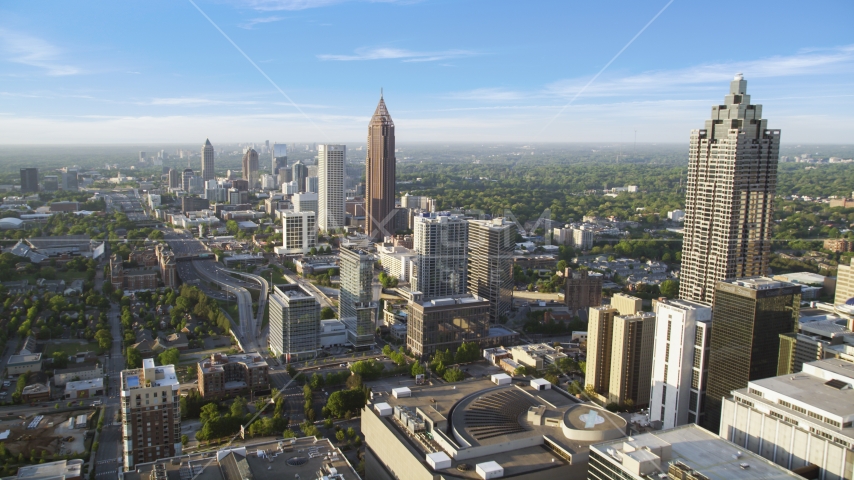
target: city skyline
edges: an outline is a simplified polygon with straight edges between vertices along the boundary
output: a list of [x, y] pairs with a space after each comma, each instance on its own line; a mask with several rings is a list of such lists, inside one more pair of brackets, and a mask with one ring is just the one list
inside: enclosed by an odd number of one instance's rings
[[[634, 141], [635, 131], [640, 142], [679, 142], [708, 103], [718, 101], [714, 86], [740, 71], [751, 79], [754, 98], [774, 107], [766, 113], [788, 132], [787, 142], [844, 142], [852, 126], [850, 73], [854, 66], [854, 47], [845, 23], [854, 6], [843, 2], [824, 4], [821, 10], [789, 1], [772, 12], [760, 5], [733, 4], [742, 18], [764, 18], [752, 28], [764, 41], [761, 51], [744, 49], [738, 36], [720, 36], [714, 49], [696, 53], [708, 34], [691, 26], [703, 8], [688, 2], [570, 6], [555, 2], [541, 9], [524, 9], [506, 2], [485, 10], [482, 1], [455, 5], [458, 15], [448, 16], [439, 2], [240, 1], [221, 2], [155, 3], [139, 8], [108, 4], [74, 7], [60, 5], [46, 13], [26, 3], [0, 10], [0, 69], [5, 77], [0, 114], [0, 144], [67, 143], [187, 142], [210, 136], [221, 143], [252, 137], [280, 138], [285, 131], [290, 141], [361, 142], [369, 111], [380, 88], [395, 106], [395, 121], [407, 134], [398, 141]], [[348, 74], [317, 79], [293, 74], [295, 70], [339, 67]], [[546, 7], [550, 17], [572, 20], [573, 31], [539, 28]], [[96, 15], [106, 20], [102, 29], [77, 29], [75, 19]], [[358, 26], [368, 19], [388, 26], [381, 41]], [[178, 34], [181, 41], [149, 34], [151, 24]], [[324, 31], [311, 42], [288, 42], [279, 33], [285, 29], [291, 39]], [[486, 20], [473, 24], [466, 20], [476, 15]], [[437, 25], [447, 34], [434, 36]]]

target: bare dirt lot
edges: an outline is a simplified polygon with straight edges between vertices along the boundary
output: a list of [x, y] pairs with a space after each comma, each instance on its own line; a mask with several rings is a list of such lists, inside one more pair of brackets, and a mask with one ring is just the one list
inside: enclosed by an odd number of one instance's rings
[[46, 455], [65, 454], [85, 451], [84, 436], [87, 429], [81, 428], [69, 429], [68, 421], [69, 417], [85, 413], [90, 416], [92, 412], [79, 411], [69, 413], [46, 415], [35, 430], [26, 428], [34, 418], [30, 417], [25, 420], [17, 419], [0, 422], [0, 432], [10, 431], [7, 439], [3, 440], [5, 447], [14, 455], [22, 453], [26, 456], [31, 455], [34, 449], [38, 456], [44, 450]]

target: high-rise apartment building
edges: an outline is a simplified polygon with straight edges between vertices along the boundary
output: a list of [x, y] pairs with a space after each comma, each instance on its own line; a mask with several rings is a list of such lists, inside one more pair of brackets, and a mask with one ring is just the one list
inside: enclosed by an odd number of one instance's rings
[[423, 215], [415, 218], [413, 248], [417, 256], [414, 262], [411, 282], [412, 290], [421, 292], [425, 300], [447, 297], [466, 293], [468, 273], [468, 255], [469, 223], [460, 215], [454, 215], [443, 212]]
[[515, 224], [502, 218], [497, 218], [490, 220], [469, 220], [469, 254], [468, 277], [468, 291], [488, 300], [490, 304], [490, 320], [495, 323], [510, 310], [512, 300], [513, 282], [512, 260], [515, 244]]
[[[838, 359], [828, 359], [804, 364], [802, 372], [751, 381], [743, 388], [732, 392], [732, 398], [724, 398], [720, 427], [720, 436], [734, 443], [740, 448], [757, 454], [785, 468], [794, 470], [808, 478], [827, 479], [854, 479], [854, 388], [854, 363]], [[812, 469], [813, 476], [805, 475]]]
[[340, 276], [339, 319], [345, 324], [348, 340], [354, 347], [365, 347], [375, 344], [374, 335], [376, 327], [376, 315], [377, 305], [373, 302], [372, 293], [373, 271], [375, 257], [367, 251], [342, 247], [339, 254]]
[[272, 151], [272, 175], [279, 175], [280, 170], [287, 170], [288, 165], [287, 152], [287, 144], [282, 144], [274, 143]]
[[259, 180], [259, 159], [258, 154], [254, 149], [250, 148], [244, 154], [242, 161], [242, 179], [248, 181], [250, 189], [255, 189]]
[[657, 301], [656, 308], [655, 340], [653, 352], [652, 380], [649, 419], [653, 422], [661, 422], [662, 428], [667, 429], [690, 423], [700, 423], [702, 416], [702, 402], [706, 389], [711, 329], [711, 306], [686, 300]]
[[595, 395], [601, 400], [607, 397], [607, 393], [610, 386], [611, 362], [611, 351], [613, 332], [614, 317], [620, 312], [611, 306], [599, 306], [597, 307], [590, 307], [588, 315], [588, 327], [587, 350], [585, 376], [585, 390]]
[[292, 181], [297, 182], [297, 186], [298, 192], [304, 192], [308, 191], [307, 189], [306, 180], [308, 176], [308, 167], [299, 160], [292, 165]]
[[610, 300], [611, 307], [616, 309], [618, 311], [618, 315], [633, 315], [641, 311], [642, 311], [642, 305], [643, 299], [622, 293], [615, 293]]
[[570, 312], [582, 316], [590, 308], [602, 305], [602, 295], [603, 277], [601, 274], [588, 272], [587, 270], [578, 270], [574, 271], [568, 267], [564, 272], [565, 280], [565, 302]]
[[206, 141], [201, 150], [201, 176], [204, 181], [215, 179], [214, 156], [215, 156], [214, 149], [208, 138]]
[[173, 365], [155, 366], [153, 358], [143, 359], [143, 367], [138, 369], [122, 370], [121, 375], [121, 392], [123, 461], [125, 471], [133, 469], [135, 465], [150, 462], [160, 458], [180, 455], [182, 447], [181, 438], [181, 419], [179, 401], [179, 382]]
[[834, 302], [835, 305], [854, 305], [854, 258], [852, 258], [849, 264], [840, 263], [838, 266], [836, 286]]
[[712, 316], [713, 328], [710, 343], [709, 368], [704, 410], [705, 414], [704, 427], [717, 432], [720, 423], [722, 399], [734, 390], [745, 388], [750, 381], [776, 376], [781, 334], [795, 331], [799, 313], [801, 286], [764, 277], [751, 277], [718, 282], [714, 297]]
[[371, 238], [380, 241], [386, 236], [394, 234], [392, 215], [395, 207], [395, 185], [396, 169], [395, 146], [395, 127], [381, 94], [379, 102], [370, 122], [367, 140], [366, 171], [366, 231]]
[[168, 172], [168, 185], [169, 189], [177, 189], [182, 188], [181, 172], [175, 168], [170, 168]]
[[314, 211], [282, 211], [283, 233], [283, 246], [279, 253], [284, 254], [308, 254], [313, 247], [316, 247], [317, 238], [316, 215]]
[[282, 284], [273, 286], [273, 291], [269, 298], [269, 346], [274, 355], [281, 357], [288, 363], [299, 360], [315, 357], [320, 344], [320, 306], [314, 297], [303, 287], [296, 284]]
[[490, 304], [486, 299], [470, 294], [463, 294], [429, 300], [411, 301], [409, 305], [409, 318], [407, 324], [407, 345], [415, 356], [424, 357], [434, 355], [436, 351], [455, 350], [464, 342], [479, 342], [489, 336], [489, 316]]
[[706, 121], [705, 129], [691, 131], [687, 183], [684, 234], [680, 280], [680, 298], [712, 303], [717, 281], [766, 274], [769, 262], [771, 239], [773, 199], [775, 193], [781, 131], [767, 129], [761, 105], [751, 105], [746, 90], [747, 83], [739, 73], [732, 82], [723, 104], [712, 107], [712, 118]]
[[21, 189], [21, 193], [37, 192], [39, 190], [38, 185], [38, 168], [20, 168]]
[[655, 329], [655, 314], [648, 312], [640, 312], [635, 314], [625, 316], [619, 315], [614, 317], [613, 336], [611, 351], [612, 356], [611, 361], [610, 385], [608, 395], [608, 402], [620, 405], [632, 405], [636, 407], [646, 407], [649, 403], [652, 367], [653, 345]]
[[346, 153], [346, 145], [318, 145], [318, 153], [317, 157], [318, 167], [318, 228], [326, 233], [345, 227], [345, 207], [344, 184]]

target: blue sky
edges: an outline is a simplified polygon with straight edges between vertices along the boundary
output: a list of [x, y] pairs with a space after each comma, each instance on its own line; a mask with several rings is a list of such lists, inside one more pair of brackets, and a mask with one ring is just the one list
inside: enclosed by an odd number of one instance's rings
[[[213, 141], [362, 142], [381, 87], [397, 128], [398, 143], [429, 141], [538, 142], [632, 142], [636, 131], [639, 142], [686, 142], [691, 128], [701, 128], [712, 104], [721, 103], [733, 74], [743, 71], [754, 103], [761, 103], [770, 128], [782, 128], [784, 143], [851, 143], [854, 125], [854, 1], [811, 2], [673, 1], [630, 45], [626, 46], [669, 1], [617, 2], [462, 0], [194, 0], [153, 0], [133, 2], [85, 1], [6, 2], [0, 5], [0, 143], [115, 143]], [[206, 18], [201, 10], [265, 73], [261, 74]]]

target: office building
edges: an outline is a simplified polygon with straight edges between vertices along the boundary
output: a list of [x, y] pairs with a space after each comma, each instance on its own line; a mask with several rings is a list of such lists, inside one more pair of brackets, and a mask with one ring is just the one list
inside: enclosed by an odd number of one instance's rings
[[204, 182], [215, 179], [214, 148], [208, 139], [207, 139], [201, 150], [201, 177]]
[[38, 168], [20, 168], [21, 189], [21, 193], [38, 192], [39, 188], [38, 179]]
[[493, 323], [497, 322], [509, 312], [512, 300], [513, 284], [512, 258], [514, 250], [516, 229], [514, 224], [502, 218], [496, 218], [491, 220], [469, 220], [469, 242], [468, 291], [486, 299], [490, 302], [490, 319]]
[[295, 361], [312, 358], [316, 356], [319, 345], [320, 323], [320, 306], [313, 296], [303, 287], [296, 284], [282, 284], [273, 286], [273, 292], [269, 296], [269, 346], [272, 353], [288, 363]]
[[240, 190], [235, 188], [227, 189], [227, 200], [229, 204], [234, 205], [243, 205], [248, 203], [249, 196], [248, 191], [244, 190]]
[[295, 211], [283, 211], [281, 215], [283, 224], [283, 247], [276, 252], [283, 254], [308, 254], [313, 247], [316, 247], [317, 238], [316, 219], [316, 214], [312, 211], [297, 212]]
[[793, 374], [801, 372], [803, 364], [829, 358], [844, 358], [854, 360], [851, 356], [854, 352], [854, 332], [850, 329], [854, 321], [849, 318], [844, 318], [831, 314], [801, 316], [797, 323], [797, 331], [780, 335], [780, 350], [777, 369], [777, 375]]
[[345, 201], [344, 190], [344, 183], [346, 156], [346, 145], [318, 145], [318, 154], [317, 158], [318, 164], [318, 228], [325, 232], [335, 231], [345, 226], [345, 218], [344, 205]]
[[305, 191], [309, 193], [313, 193], [317, 194], [319, 191], [319, 178], [316, 176], [310, 176], [305, 179]]
[[192, 180], [194, 176], [194, 172], [191, 168], [187, 168], [183, 170], [181, 179], [182, 183], [182, 188], [185, 192], [189, 192]]
[[206, 198], [185, 196], [181, 198], [181, 209], [182, 213], [193, 212], [210, 208], [210, 200]]
[[225, 203], [228, 199], [228, 190], [222, 187], [218, 184], [216, 180], [209, 180], [205, 182], [205, 198], [211, 203]]
[[297, 184], [297, 192], [307, 192], [306, 178], [308, 177], [308, 167], [299, 160], [292, 165], [292, 181], [295, 181]]
[[250, 188], [249, 181], [242, 179], [233, 179], [231, 183], [233, 188], [235, 188], [240, 191], [244, 192], [248, 192]]
[[272, 175], [279, 175], [280, 171], [288, 169], [287, 148], [287, 144], [274, 143], [272, 151]]
[[690, 423], [700, 423], [702, 418], [702, 400], [705, 396], [708, 368], [711, 328], [711, 306], [686, 300], [671, 300], [656, 302], [655, 335], [653, 354], [651, 394], [649, 418], [651, 422], [659, 422], [664, 430]]
[[365, 347], [375, 344], [374, 335], [376, 327], [376, 321], [377, 305], [372, 300], [373, 269], [375, 258], [367, 251], [342, 247], [339, 254], [340, 276], [339, 318], [345, 325], [347, 329], [348, 340], [354, 347]]
[[391, 219], [395, 206], [395, 187], [396, 169], [395, 146], [395, 127], [381, 94], [379, 102], [370, 122], [367, 140], [366, 171], [366, 233], [374, 240], [381, 241], [383, 237], [393, 234], [394, 230], [390, 226], [394, 224]]
[[121, 412], [123, 447], [123, 462], [125, 471], [132, 470], [137, 464], [154, 461], [159, 458], [180, 455], [182, 447], [181, 440], [181, 419], [179, 401], [179, 382], [173, 365], [155, 366], [153, 358], [143, 359], [143, 367], [138, 369], [122, 370], [121, 375]]
[[61, 173], [62, 181], [62, 190], [67, 191], [79, 191], [78, 176], [78, 171], [75, 169], [67, 169]]
[[683, 246], [680, 280], [680, 298], [708, 303], [712, 303], [717, 282], [729, 279], [765, 275], [768, 269], [771, 243], [773, 198], [775, 193], [781, 131], [767, 129], [761, 105], [752, 105], [746, 91], [747, 83], [739, 73], [732, 82], [724, 104], [712, 106], [712, 117], [701, 130], [692, 130], [690, 140]]
[[236, 354], [215, 353], [208, 357], [197, 363], [197, 373], [199, 393], [205, 400], [236, 396], [240, 395], [248, 397], [270, 391], [270, 384], [268, 376], [269, 368], [267, 363], [259, 353]]
[[444, 351], [449, 349], [453, 352], [464, 342], [480, 342], [489, 335], [489, 314], [490, 304], [486, 299], [470, 294], [463, 294], [429, 300], [409, 301], [409, 319], [407, 325], [407, 345], [416, 356], [429, 357], [439, 350]]
[[574, 249], [587, 251], [592, 248], [594, 239], [594, 234], [592, 230], [585, 227], [572, 228], [572, 242], [571, 244]]
[[835, 305], [854, 305], [854, 257], [848, 264], [842, 263], [838, 265], [835, 295], [834, 302]]
[[417, 255], [411, 280], [412, 290], [421, 292], [425, 300], [447, 297], [466, 293], [468, 270], [468, 255], [469, 223], [461, 216], [443, 212], [423, 215], [415, 218], [414, 239], [414, 250]]
[[565, 282], [565, 302], [570, 313], [582, 316], [592, 307], [599, 307], [602, 303], [602, 294], [603, 276], [597, 273], [593, 273], [586, 270], [578, 270], [574, 271], [568, 267], [564, 272]]
[[169, 189], [178, 189], [182, 188], [181, 172], [177, 169], [171, 167], [168, 172], [168, 185]]
[[[489, 379], [473, 379], [463, 382], [406, 387], [393, 390], [391, 395], [375, 396], [359, 414], [366, 444], [366, 478], [380, 480], [402, 479], [423, 480], [460, 478], [473, 479], [506, 477], [521, 480], [560, 480], [584, 478], [591, 444], [625, 437], [627, 424], [624, 418], [591, 404], [581, 404], [541, 379], [525, 382], [511, 382], [502, 374]], [[426, 436], [430, 441], [411, 441]]]
[[717, 283], [712, 314], [713, 328], [710, 343], [709, 369], [705, 403], [705, 419], [703, 425], [710, 430], [717, 431], [720, 424], [721, 400], [734, 390], [745, 388], [749, 381], [776, 376], [780, 344], [780, 334], [794, 332], [799, 314], [801, 286], [795, 284], [777, 281], [766, 277], [751, 277]]
[[649, 480], [653, 479], [672, 480], [707, 480], [802, 479], [802, 477], [738, 446], [694, 424], [690, 424], [668, 430], [649, 432], [611, 440], [590, 447], [587, 480]]
[[242, 161], [242, 179], [247, 181], [250, 189], [254, 189], [258, 188], [259, 176], [259, 159], [258, 154], [254, 149], [250, 148], [244, 154]]
[[740, 448], [754, 453], [785, 468], [792, 470], [808, 478], [829, 479], [854, 479], [854, 435], [854, 364], [837, 358], [804, 364], [802, 373], [749, 381], [746, 387], [732, 392], [732, 397], [723, 399], [720, 433], [722, 437], [734, 443]]
[[590, 307], [588, 317], [587, 360], [585, 374], [585, 389], [588, 393], [593, 395], [601, 401], [605, 400], [610, 385], [611, 365], [614, 318], [619, 312], [610, 306]]
[[313, 212], [317, 213], [318, 209], [318, 195], [315, 193], [297, 193], [292, 196], [293, 209], [297, 212]]

